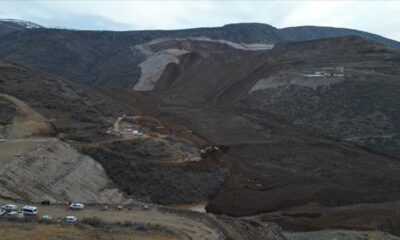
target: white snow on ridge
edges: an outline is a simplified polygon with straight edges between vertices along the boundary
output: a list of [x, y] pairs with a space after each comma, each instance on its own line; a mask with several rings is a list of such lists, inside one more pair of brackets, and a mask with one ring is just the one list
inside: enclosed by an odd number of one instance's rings
[[19, 25], [25, 28], [44, 28], [44, 27], [38, 24], [28, 21], [21, 20], [15, 19], [0, 19], [0, 22], [5, 22], [14, 23]]

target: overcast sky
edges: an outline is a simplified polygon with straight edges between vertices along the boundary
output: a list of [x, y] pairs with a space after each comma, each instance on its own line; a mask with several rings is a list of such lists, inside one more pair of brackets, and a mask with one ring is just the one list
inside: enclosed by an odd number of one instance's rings
[[279, 28], [292, 26], [309, 25], [342, 27], [362, 30], [382, 35], [400, 41], [400, 1], [292, 1], [212, 1], [136, 1], [132, 0], [120, 1], [79, 1], [75, 0], [65, 1], [8, 1], [0, 0], [0, 18], [13, 18], [27, 20], [49, 27], [62, 27], [78, 29], [108, 30], [173, 29], [216, 26], [221, 26], [228, 23], [249, 22], [257, 22], [266, 23]]

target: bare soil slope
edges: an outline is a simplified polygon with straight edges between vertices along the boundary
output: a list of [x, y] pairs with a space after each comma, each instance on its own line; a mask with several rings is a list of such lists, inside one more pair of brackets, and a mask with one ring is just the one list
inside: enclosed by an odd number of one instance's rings
[[[344, 64], [347, 69], [369, 68], [388, 76], [387, 80], [390, 84], [375, 79], [373, 73], [365, 82], [377, 81], [373, 94], [383, 97], [389, 96], [393, 97], [398, 88], [395, 73], [399, 70], [397, 61], [398, 51], [354, 37], [285, 44], [269, 51], [259, 52], [249, 52], [233, 49], [220, 52], [213, 48], [194, 50], [190, 53], [182, 55], [179, 62], [169, 64], [152, 92], [134, 93], [106, 89], [102, 90], [118, 101], [129, 101], [136, 102], [143, 112], [171, 124], [178, 122], [212, 144], [224, 146], [227, 150], [218, 159], [219, 164], [229, 169], [231, 174], [207, 207], [211, 212], [240, 216], [300, 207], [311, 203], [328, 208], [347, 206], [351, 209], [353, 205], [365, 203], [383, 204], [382, 208], [393, 209], [384, 203], [400, 198], [398, 185], [400, 163], [398, 158], [377, 153], [367, 148], [361, 148], [354, 144], [343, 141], [318, 137], [318, 131], [304, 131], [294, 126], [289, 121], [263, 110], [259, 111], [250, 108], [258, 108], [254, 102], [249, 101], [253, 93], [249, 94], [258, 81], [278, 74], [287, 67], [294, 76], [301, 75], [310, 68], [317, 68], [332, 64]], [[355, 85], [363, 75], [352, 71], [344, 79], [355, 87], [336, 90], [331, 84], [341, 86], [343, 81], [315, 81], [311, 84], [310, 91], [322, 89], [328, 93], [336, 94], [348, 90], [352, 95], [347, 98], [337, 98], [346, 107], [348, 112], [354, 111], [354, 118], [345, 118], [356, 126], [360, 124], [355, 121], [364, 117], [364, 112], [358, 111], [361, 106], [370, 106], [359, 103], [348, 106], [361, 96], [356, 92], [363, 86]], [[375, 105], [377, 109], [388, 112], [387, 124], [396, 124], [397, 100], [389, 97], [386, 101], [387, 105]], [[356, 228], [378, 229], [396, 233], [397, 225], [387, 224], [385, 219], [377, 219], [377, 224], [372, 226], [362, 221]], [[282, 91], [290, 91], [297, 83], [287, 83], [283, 73], [281, 78], [276, 79], [278, 86], [283, 85]], [[275, 103], [281, 108], [289, 108], [293, 105], [285, 105], [285, 95], [275, 95], [276, 99], [267, 103]], [[328, 221], [327, 226], [337, 221], [343, 223], [343, 228], [352, 226], [345, 215]], [[331, 115], [310, 109], [309, 117], [320, 114], [326, 118]], [[341, 111], [331, 103], [324, 111]], [[374, 211], [365, 208], [365, 216], [375, 216]], [[292, 104], [301, 110], [301, 98]], [[309, 122], [316, 126], [323, 126], [319, 121]], [[373, 125], [381, 131], [385, 130], [385, 126]], [[387, 89], [387, 95], [379, 93], [380, 89]], [[372, 97], [370, 103], [378, 104], [378, 100]], [[280, 93], [273, 87], [270, 92], [274, 94]], [[302, 226], [304, 228], [314, 226], [310, 223]], [[260, 97], [270, 98], [268, 92]], [[375, 124], [376, 120], [370, 120], [367, 124]], [[166, 48], [173, 46], [166, 44]], [[291, 55], [299, 57], [287, 57]]]
[[[173, 203], [210, 200], [207, 210], [215, 213], [242, 216], [263, 213], [277, 213], [289, 209], [300, 210], [311, 204], [333, 211], [342, 207], [354, 210], [361, 204], [372, 204], [395, 214], [386, 218], [374, 218], [377, 212], [372, 208], [365, 208], [358, 224], [347, 221], [348, 215], [336, 215], [328, 218], [322, 228], [336, 227], [339, 221], [341, 228], [377, 229], [397, 234], [398, 225], [396, 207], [388, 203], [400, 199], [400, 160], [388, 154], [381, 154], [345, 141], [322, 137], [319, 132], [326, 129], [341, 132], [347, 128], [329, 124], [330, 114], [343, 110], [350, 115], [343, 118], [357, 126], [363, 126], [360, 119], [371, 116], [380, 111], [384, 113], [383, 121], [378, 122], [372, 116], [367, 122], [365, 130], [373, 127], [386, 136], [397, 129], [397, 95], [398, 51], [358, 38], [351, 37], [279, 45], [268, 51], [247, 51], [207, 42], [200, 44], [165, 42], [152, 48], [157, 51], [188, 45], [190, 52], [179, 56], [177, 61], [169, 63], [151, 91], [137, 92], [121, 89], [104, 88], [100, 91], [83, 87], [43, 73], [39, 73], [20, 66], [3, 67], [2, 87], [7, 94], [15, 96], [26, 102], [48, 119], [54, 118], [53, 126], [59, 137], [75, 141], [76, 145], [102, 164], [108, 176], [125, 192], [141, 196], [149, 196], [153, 201]], [[202, 155], [202, 161], [174, 164], [164, 161], [177, 148], [163, 149], [152, 141], [136, 142], [104, 134], [122, 114], [139, 114], [156, 119], [165, 133], [189, 141], [199, 148], [213, 146], [215, 150]], [[292, 82], [293, 78], [311, 69], [334, 65], [342, 64], [351, 70], [345, 78], [306, 82], [302, 79]], [[341, 108], [329, 99], [324, 109], [314, 98], [315, 91], [321, 91], [347, 107]], [[311, 124], [317, 127], [317, 131], [305, 131], [291, 123], [298, 118], [300, 123], [310, 124], [306, 117], [322, 116]], [[291, 89], [306, 87], [311, 96], [304, 105], [301, 97], [295, 97]], [[298, 230], [319, 228], [312, 220], [304, 221]], [[304, 119], [290, 108], [301, 109], [308, 105], [310, 109]], [[284, 214], [280, 222], [289, 229], [292, 216]], [[363, 96], [358, 91], [369, 93], [366, 102], [357, 102]], [[381, 78], [362, 78], [368, 76], [385, 76]], [[157, 124], [149, 132], [158, 132]], [[357, 131], [352, 131], [354, 137], [360, 137]], [[264, 81], [270, 77], [276, 77], [271, 81]], [[259, 95], [259, 99], [253, 97], [260, 90]], [[388, 125], [394, 126], [385, 132]], [[260, 83], [255, 92], [253, 87]], [[140, 145], [148, 142], [146, 148]], [[141, 62], [146, 60], [144, 53]]]

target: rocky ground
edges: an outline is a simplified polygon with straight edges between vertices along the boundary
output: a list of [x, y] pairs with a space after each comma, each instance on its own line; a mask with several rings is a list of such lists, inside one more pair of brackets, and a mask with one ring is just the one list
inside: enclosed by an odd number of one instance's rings
[[[400, 145], [399, 139], [400, 129], [398, 124], [400, 119], [398, 94], [399, 84], [400, 54], [397, 50], [385, 47], [376, 43], [357, 38], [347, 38], [349, 39], [320, 40], [299, 44], [277, 46], [273, 51], [277, 59], [281, 64], [272, 73], [261, 80], [254, 86], [247, 98], [249, 106], [283, 116], [294, 123], [307, 129], [311, 132], [317, 132], [335, 138], [353, 142], [374, 150], [395, 155], [399, 153]], [[344, 76], [306, 77], [303, 75], [308, 72], [322, 71], [324, 67], [339, 67], [344, 67]], [[361, 53], [364, 59], [359, 61]]]
[[[131, 54], [125, 64], [132, 66], [145, 62], [146, 58], [168, 49], [184, 48], [188, 50], [171, 61], [163, 61], [161, 78], [142, 79], [146, 88], [135, 91], [130, 90], [139, 78], [121, 78], [129, 88], [83, 86], [57, 76], [5, 61], [0, 64], [2, 101], [6, 110], [13, 117], [2, 117], [2, 129], [7, 141], [2, 140], [2, 188], [12, 197], [35, 200], [47, 197], [57, 200], [71, 198], [87, 201], [99, 201], [123, 198], [114, 188], [124, 192], [126, 198], [139, 198], [158, 203], [176, 204], [208, 201], [207, 210], [216, 214], [247, 218], [219, 218], [223, 231], [240, 229], [232, 233], [233, 239], [261, 239], [270, 237], [264, 223], [274, 221], [289, 231], [314, 231], [334, 228], [382, 231], [399, 235], [398, 211], [400, 160], [392, 154], [396, 152], [398, 105], [396, 96], [399, 51], [360, 38], [346, 37], [298, 43], [277, 44], [273, 49], [257, 51], [232, 47], [226, 43], [188, 39], [162, 41], [146, 47], [152, 51], [149, 56], [141, 52], [132, 64]], [[346, 70], [344, 80], [334, 76], [320, 81], [294, 78], [310, 68], [320, 68], [333, 65], [343, 64]], [[131, 123], [117, 121], [123, 116], [141, 117]], [[388, 144], [380, 142], [369, 145], [369, 138], [386, 138]], [[143, 136], [132, 136], [132, 125], [144, 131]], [[218, 239], [220, 232], [206, 230], [201, 234], [211, 234], [210, 239]], [[72, 75], [63, 76], [85, 78], [77, 71], [71, 71]], [[179, 227], [187, 230], [184, 225], [189, 218], [181, 218]], [[158, 222], [172, 220], [157, 215]], [[45, 146], [35, 140], [44, 137]], [[160, 72], [158, 68], [146, 77]], [[215, 222], [208, 218], [206, 226]], [[91, 33], [79, 32], [80, 37]], [[207, 153], [200, 149], [213, 149]], [[52, 64], [45, 69], [52, 70]], [[321, 136], [321, 132], [331, 137]], [[18, 183], [21, 187], [13, 188]]]
[[327, 240], [335, 239], [339, 240], [368, 240], [372, 239], [377, 240], [397, 240], [400, 238], [386, 233], [375, 231], [356, 231], [334, 230], [323, 230], [325, 231], [305, 232], [299, 232], [291, 233], [287, 232], [283, 234], [290, 240], [306, 240], [310, 239]]

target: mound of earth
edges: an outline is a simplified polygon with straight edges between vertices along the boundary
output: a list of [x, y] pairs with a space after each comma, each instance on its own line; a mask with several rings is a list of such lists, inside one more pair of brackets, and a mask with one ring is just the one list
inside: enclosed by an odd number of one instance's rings
[[39, 202], [46, 199], [55, 202], [62, 202], [70, 200], [84, 202], [120, 202], [124, 201], [122, 194], [112, 186], [112, 182], [110, 181], [101, 165], [89, 157], [81, 154], [67, 144], [55, 139], [33, 138], [27, 139], [10, 140], [6, 142], [0, 143], [1, 160], [0, 181], [1, 196], [17, 199]]
[[327, 229], [343, 229], [352, 230], [356, 229], [369, 231], [376, 230], [400, 236], [400, 231], [397, 222], [399, 222], [400, 216], [399, 212], [400, 206], [400, 202], [398, 201], [391, 202], [364, 204], [359, 204], [337, 207], [323, 207], [319, 205], [312, 204], [307, 206], [279, 211], [272, 213], [267, 213], [261, 214], [254, 218], [267, 222], [272, 221], [277, 223], [286, 229], [294, 231], [311, 231]]
[[[90, 148], [85, 149], [84, 152], [100, 162], [104, 167], [108, 175], [125, 193], [154, 202], [163, 204], [186, 203], [200, 202], [212, 198], [218, 191], [224, 181], [229, 175], [229, 171], [225, 168], [221, 168], [217, 166], [212, 162], [200, 162], [196, 159], [193, 163], [189, 160], [182, 160], [182, 156], [176, 155], [181, 153], [187, 155], [183, 157], [195, 158], [200, 158], [200, 156], [190, 155], [190, 151], [197, 150], [184, 149], [192, 146], [184, 146], [188, 142], [183, 142], [176, 138], [162, 141], [158, 139], [147, 139], [139, 138], [139, 139], [128, 141], [119, 141]], [[171, 140], [174, 141], [171, 145]]]

